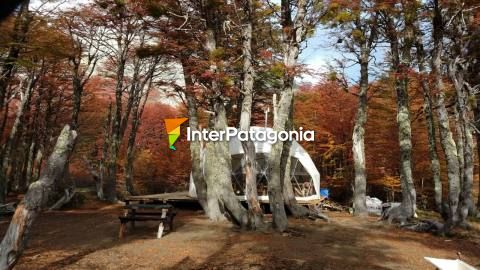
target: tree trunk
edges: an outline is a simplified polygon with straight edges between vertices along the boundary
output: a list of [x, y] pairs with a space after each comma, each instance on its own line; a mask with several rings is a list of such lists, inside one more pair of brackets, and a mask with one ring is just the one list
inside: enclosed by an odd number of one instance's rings
[[[204, 151], [205, 151], [203, 163], [204, 177], [206, 185], [207, 205], [207, 214], [211, 221], [221, 221], [226, 219], [223, 213], [226, 210], [221, 197], [221, 193], [230, 193], [231, 199], [236, 199], [231, 182], [231, 157], [229, 154], [228, 144], [225, 148], [225, 142], [206, 142]], [[214, 10], [206, 10], [205, 17], [207, 25], [205, 42], [204, 46], [210, 58], [217, 48], [216, 31], [216, 21], [213, 14]], [[223, 102], [219, 97], [211, 99], [214, 115], [210, 115], [209, 124], [209, 129], [214, 129], [225, 130], [228, 124], [219, 122], [226, 118], [226, 114]], [[217, 83], [214, 77], [211, 82], [211, 90], [214, 95], [220, 95]], [[211, 61], [209, 70], [214, 74], [218, 72], [215, 60]], [[190, 151], [196, 150], [195, 155], [200, 154], [202, 150], [198, 152], [195, 148], [200, 146], [200, 144]], [[201, 178], [197, 178], [197, 181], [201, 181]], [[222, 145], [224, 149], [219, 149]], [[216, 151], [220, 151], [217, 156]], [[226, 181], [230, 185], [225, 185]], [[218, 112], [217, 109], [223, 109]], [[200, 182], [200, 187], [203, 185]]]
[[[203, 151], [202, 146], [200, 141], [191, 141], [190, 144], [191, 159], [192, 165], [192, 172], [191, 172], [196, 191], [197, 199], [205, 212], [209, 217], [209, 210], [207, 200], [207, 186], [204, 178], [203, 171], [203, 157], [202, 155]], [[185, 86], [186, 89], [185, 94], [187, 102], [189, 122], [189, 126], [192, 132], [199, 130], [198, 116], [197, 109], [197, 102], [195, 98], [193, 93], [194, 87], [192, 80], [188, 71], [187, 70], [187, 63], [182, 60], [183, 70], [184, 68]], [[217, 201], [215, 209], [219, 209], [218, 206], [218, 201]]]
[[464, 84], [464, 71], [461, 65], [457, 65], [457, 58], [449, 64], [449, 74], [450, 78], [453, 82], [457, 96], [455, 112], [456, 116], [457, 138], [457, 146], [460, 174], [459, 173], [460, 182], [459, 207], [457, 211], [458, 219], [458, 223], [464, 225], [469, 212], [473, 207], [472, 195], [473, 177], [473, 138], [470, 125], [471, 121], [470, 116], [470, 96]]
[[[131, 101], [130, 109], [132, 110], [131, 129], [128, 140], [127, 145], [127, 149], [125, 165], [125, 184], [126, 192], [131, 195], [135, 195], [135, 192], [133, 182], [133, 172], [134, 152], [136, 137], [141, 121], [145, 105], [152, 87], [154, 71], [157, 64], [159, 60], [155, 60], [149, 70], [146, 76], [142, 79], [138, 78], [140, 74], [134, 75], [134, 84], [135, 90], [130, 93], [133, 97]], [[124, 119], [128, 119], [131, 112], [128, 112], [124, 117]], [[145, 94], [144, 91], [145, 87], [147, 84], [149, 82]]]
[[115, 101], [114, 112], [112, 115], [112, 124], [110, 145], [110, 149], [107, 164], [107, 176], [105, 180], [105, 188], [104, 192], [105, 196], [105, 199], [111, 202], [115, 202], [117, 199], [117, 164], [121, 141], [122, 140], [121, 133], [122, 106], [123, 84], [125, 68], [125, 61], [122, 57], [117, 64], [117, 82], [115, 93]]
[[[273, 216], [273, 227], [277, 230], [282, 232], [288, 228], [288, 222], [285, 210], [283, 194], [284, 181], [282, 171], [282, 162], [281, 162], [284, 143], [281, 141], [277, 141], [272, 147], [268, 157], [268, 174], [269, 179], [268, 184], [268, 192], [270, 204], [270, 209]], [[293, 78], [291, 84], [283, 89], [276, 114], [274, 120], [273, 130], [277, 132], [284, 131], [290, 114], [290, 108], [293, 102]]]
[[72, 103], [73, 103], [72, 113], [71, 120], [71, 124], [74, 129], [78, 129], [78, 120], [80, 112], [81, 106], [81, 101], [83, 93], [84, 88], [80, 78], [78, 76], [78, 69], [79, 67], [77, 65], [76, 69], [76, 73], [74, 73], [72, 81], [73, 87]]
[[[316, 210], [311, 210], [299, 204], [296, 198], [293, 188], [292, 184], [291, 169], [291, 148], [292, 142], [288, 141], [283, 144], [283, 147], [281, 159], [280, 166], [284, 170], [281, 170], [280, 176], [283, 180], [283, 184], [282, 191], [285, 205], [293, 216], [296, 218], [314, 218], [312, 219], [321, 218], [327, 220], [329, 218]], [[293, 100], [291, 102], [289, 118], [286, 124], [286, 130], [289, 131], [294, 129], [293, 122], [294, 114], [293, 116], [294, 111]], [[274, 106], [273, 110], [275, 119], [278, 112], [276, 104], [276, 100], [274, 100]]]
[[443, 211], [447, 211], [448, 219], [445, 228], [447, 230], [457, 222], [457, 216], [456, 214], [458, 206], [459, 188], [460, 179], [459, 178], [459, 164], [457, 156], [457, 148], [450, 127], [448, 113], [445, 104], [445, 90], [442, 75], [442, 58], [441, 60], [443, 49], [443, 21], [439, 5], [438, 0], [434, 0], [433, 35], [432, 71], [434, 79], [435, 90], [434, 103], [436, 108], [440, 134], [440, 140], [442, 148], [444, 152], [445, 158], [447, 165], [447, 173], [449, 190], [448, 193], [448, 209], [443, 209]]
[[127, 149], [125, 167], [125, 184], [127, 193], [131, 195], [135, 195], [135, 190], [133, 184], [133, 169], [134, 155], [134, 151], [136, 136], [140, 122], [138, 114], [138, 108], [136, 105], [133, 110], [133, 114], [131, 126], [131, 130], [129, 136], [127, 144]]
[[466, 123], [465, 124], [464, 130], [465, 134], [465, 143], [464, 156], [465, 154], [464, 163], [464, 179], [461, 187], [460, 206], [460, 223], [466, 223], [467, 216], [475, 214], [474, 205], [472, 195], [473, 182], [474, 172], [474, 159], [473, 146], [474, 148], [472, 131], [470, 127], [470, 122]]
[[429, 156], [431, 163], [432, 176], [434, 185], [434, 200], [436, 209], [439, 214], [442, 210], [442, 194], [441, 169], [437, 151], [436, 130], [433, 111], [433, 106], [428, 79], [428, 74], [425, 67], [425, 53], [420, 28], [417, 23], [415, 26], [415, 32], [416, 40], [415, 44], [417, 51], [417, 58], [423, 95], [424, 99], [424, 110], [427, 126]]
[[35, 155], [35, 159], [33, 165], [32, 178], [32, 182], [34, 182], [38, 180], [40, 173], [43, 159], [43, 155], [41, 146], [39, 146], [37, 151]]
[[15, 265], [22, 254], [29, 237], [29, 232], [34, 221], [41, 211], [46, 207], [51, 194], [58, 180], [59, 182], [67, 169], [70, 155], [76, 138], [76, 134], [67, 124], [63, 129], [58, 139], [55, 147], [47, 162], [46, 167], [38, 181], [31, 184], [24, 198], [17, 208], [5, 235], [0, 245], [0, 269], [12, 269]]
[[[234, 192], [231, 180], [231, 159], [228, 141], [224, 140], [218, 142], [208, 141], [206, 144], [204, 166], [204, 175], [207, 186], [207, 214], [211, 220], [217, 221], [226, 219], [222, 212], [227, 213], [233, 222], [245, 228], [248, 226], [248, 217], [247, 213], [237, 198]], [[212, 96], [210, 97], [211, 107], [213, 112], [210, 116], [209, 124], [210, 128], [218, 131], [226, 131], [227, 125], [227, 119], [224, 101], [215, 77], [211, 81], [211, 86]], [[206, 20], [206, 35], [204, 47], [209, 56], [213, 55], [217, 48], [217, 23], [221, 23], [215, 15], [215, 10], [207, 8], [204, 15]], [[212, 74], [218, 74], [217, 63], [212, 58], [209, 69]]]
[[[208, 206], [210, 218], [214, 220], [222, 220], [223, 216], [220, 211], [212, 211], [212, 207], [215, 207], [215, 200], [220, 204], [221, 209], [228, 213], [233, 222], [237, 224], [243, 228], [247, 228], [248, 224], [248, 217], [247, 213], [235, 195], [231, 180], [231, 158], [229, 148], [229, 143], [225, 140], [214, 142], [209, 140], [206, 144], [205, 171], [205, 177], [207, 185], [207, 192], [209, 205]], [[214, 109], [215, 115], [211, 115], [211, 128], [218, 131], [225, 131], [227, 127], [227, 120], [225, 108], [221, 99], [217, 98], [214, 104]]]
[[90, 160], [85, 156], [83, 156], [83, 161], [91, 175], [94, 180], [96, 186], [96, 190], [97, 198], [99, 199], [103, 199], [103, 191], [100, 173], [101, 172], [97, 171], [94, 165], [91, 160]]
[[[480, 105], [479, 98], [476, 94], [475, 100], [477, 105], [475, 107], [474, 114], [474, 118], [476, 129], [480, 131]], [[480, 168], [480, 134], [477, 130], [476, 134], [477, 155], [478, 165]], [[479, 193], [478, 191], [477, 204], [477, 209], [480, 209], [480, 192]], [[480, 190], [480, 175], [479, 173], [478, 180], [478, 186], [479, 192]]]
[[26, 168], [25, 182], [26, 186], [29, 186], [31, 184], [32, 180], [33, 172], [33, 168], [35, 159], [35, 155], [37, 151], [37, 144], [34, 142], [33, 141], [30, 147], [28, 162]]
[[[5, 105], [3, 112], [2, 121], [1, 125], [0, 126], [0, 134], [4, 134], [7, 122], [8, 122], [8, 116], [10, 108], [10, 105], [8, 101]], [[0, 102], [1, 104], [1, 100]], [[1, 105], [0, 107], [1, 109]]]
[[421, 82], [424, 95], [424, 108], [427, 125], [428, 137], [428, 143], [429, 155], [431, 163], [432, 176], [434, 185], [434, 199], [436, 210], [440, 213], [442, 210], [442, 193], [441, 170], [440, 163], [437, 151], [437, 147], [435, 125], [433, 113], [432, 108], [432, 101], [430, 96], [430, 92], [428, 84], [425, 77]]
[[460, 186], [463, 181], [464, 177], [464, 165], [465, 167], [464, 158], [464, 139], [465, 141], [464, 134], [464, 127], [463, 120], [460, 114], [461, 114], [461, 110], [459, 107], [459, 101], [457, 100], [455, 105], [454, 112], [455, 120], [454, 124], [455, 124], [456, 135], [455, 139], [457, 148], [457, 155], [459, 166], [459, 172]]
[[[282, 0], [281, 7], [282, 45], [283, 58], [285, 69], [283, 79], [283, 85], [281, 94], [273, 125], [273, 131], [278, 132], [285, 131], [287, 127], [286, 125], [290, 115], [291, 106], [293, 105], [294, 91], [294, 68], [297, 63], [300, 43], [304, 41], [306, 31], [305, 20], [307, 9], [307, 1], [303, 0], [297, 1], [296, 5], [297, 7], [295, 19], [292, 18], [292, 9], [290, 1]], [[272, 147], [271, 151], [268, 158], [268, 177], [269, 175], [268, 189], [270, 208], [273, 218], [273, 226], [277, 231], [282, 232], [286, 230], [288, 226], [288, 222], [286, 214], [283, 195], [284, 182], [282, 171], [281, 161], [284, 143], [278, 140]]]
[[[125, 181], [126, 189], [127, 193], [131, 195], [135, 195], [135, 191], [133, 183], [133, 173], [134, 151], [137, 133], [141, 123], [141, 118], [143, 114], [144, 109], [150, 90], [152, 86], [152, 80], [151, 76], [148, 76], [150, 82], [145, 96], [140, 92], [143, 92], [143, 88], [145, 87], [146, 81], [143, 81], [139, 87], [136, 91], [135, 98], [133, 102], [131, 126], [131, 129], [128, 140], [126, 160], [125, 171]], [[148, 74], [153, 75], [153, 72]], [[142, 103], [142, 97], [144, 98]]]
[[102, 147], [102, 151], [100, 160], [99, 165], [99, 172], [100, 176], [99, 178], [98, 185], [101, 186], [101, 190], [97, 188], [97, 194], [98, 198], [102, 200], [106, 199], [105, 195], [108, 188], [105, 181], [108, 177], [108, 166], [106, 163], [108, 162], [109, 146], [111, 143], [111, 137], [110, 130], [111, 132], [112, 110], [112, 104], [110, 103], [107, 116], [105, 120], [104, 127], [104, 139]]
[[[241, 131], [250, 132], [251, 118], [253, 102], [253, 91], [255, 72], [252, 61], [253, 56], [252, 54], [253, 10], [253, 0], [247, 0], [244, 7], [245, 13], [245, 19], [242, 30], [243, 38], [243, 45], [242, 50], [244, 59], [243, 60], [243, 83], [242, 92], [243, 96], [241, 108], [240, 122], [239, 126]], [[263, 221], [263, 214], [258, 200], [257, 185], [256, 154], [255, 146], [253, 142], [249, 140], [242, 142], [242, 146], [244, 153], [244, 164], [245, 172], [246, 196], [250, 220], [250, 227], [253, 229], [264, 226]]]
[[[408, 67], [405, 63], [410, 63], [410, 51], [413, 40], [413, 31], [411, 21], [406, 22], [406, 28], [402, 50], [400, 51], [399, 37], [392, 18], [388, 17], [386, 20], [386, 27], [387, 36], [391, 49], [391, 53], [392, 71], [394, 75], [395, 83], [395, 89], [397, 101], [397, 122], [399, 135], [398, 136], [400, 148], [400, 178], [402, 193], [402, 202], [400, 206], [392, 208], [387, 214], [389, 221], [396, 220], [403, 224], [408, 219], [414, 217], [416, 208], [416, 196], [412, 173], [411, 156], [412, 149], [411, 132], [410, 113], [408, 91]], [[402, 53], [403, 63], [400, 62], [400, 53]], [[410, 14], [405, 16], [406, 20], [408, 19]]]
[[367, 52], [367, 48], [362, 48], [362, 54], [360, 66], [361, 67], [360, 74], [360, 81], [359, 104], [355, 121], [352, 138], [352, 149], [355, 173], [354, 189], [353, 194], [353, 203], [354, 215], [364, 216], [368, 215], [366, 203], [366, 163], [364, 139], [365, 135], [365, 129], [364, 127], [367, 120], [367, 104], [368, 78], [368, 67], [369, 55]]
[[23, 193], [26, 192], [27, 188], [30, 184], [26, 182], [29, 181], [29, 177], [31, 170], [31, 162], [33, 159], [35, 144], [33, 141], [33, 137], [32, 139], [30, 134], [28, 137], [29, 137], [24, 144], [24, 157], [22, 161], [22, 172], [19, 176], [19, 179], [17, 180], [18, 184], [18, 190]]
[[128, 45], [129, 43], [126, 39], [125, 35], [128, 35], [123, 31], [129, 31], [124, 28], [123, 22], [119, 22], [122, 24], [117, 37], [117, 45], [118, 49], [116, 59], [116, 75], [115, 98], [115, 104], [111, 119], [111, 123], [110, 142], [107, 162], [106, 167], [107, 174], [104, 180], [104, 191], [105, 199], [111, 202], [115, 202], [117, 199], [117, 165], [121, 143], [123, 138], [122, 116], [123, 106], [123, 102], [122, 98], [124, 90], [124, 84], [126, 65], [129, 50]]

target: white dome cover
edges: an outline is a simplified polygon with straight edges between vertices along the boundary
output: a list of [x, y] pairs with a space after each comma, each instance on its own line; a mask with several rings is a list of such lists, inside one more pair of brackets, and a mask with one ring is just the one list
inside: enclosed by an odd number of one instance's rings
[[[297, 159], [305, 169], [311, 178], [315, 191], [314, 195], [307, 196], [305, 197], [301, 196], [297, 196], [296, 199], [300, 201], [304, 201], [320, 199], [320, 174], [312, 160], [309, 155], [304, 149], [304, 148], [295, 141], [292, 141], [290, 152], [290, 157], [293, 157]], [[242, 145], [237, 136], [229, 140], [229, 148], [231, 156], [235, 155], [244, 154]], [[255, 146], [256, 154], [269, 154], [272, 148], [272, 144], [268, 142], [264, 141], [254, 141]], [[189, 193], [189, 197], [197, 197], [192, 175], [190, 176]], [[257, 131], [265, 131], [269, 132], [274, 131], [270, 128], [268, 128], [253, 126], [250, 130]], [[268, 196], [258, 196], [259, 200], [264, 201], [268, 201]], [[238, 196], [240, 200], [245, 200], [245, 196], [241, 195], [243, 196]]]

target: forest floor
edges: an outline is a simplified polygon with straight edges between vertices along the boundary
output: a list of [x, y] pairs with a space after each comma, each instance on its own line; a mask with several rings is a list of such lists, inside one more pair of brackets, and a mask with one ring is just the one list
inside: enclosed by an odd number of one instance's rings
[[[118, 240], [119, 221], [117, 217], [122, 211], [120, 205], [109, 205], [89, 202], [78, 209], [73, 210], [55, 211], [44, 213], [35, 224], [31, 234], [31, 239], [16, 269], [435, 269], [424, 260], [424, 256], [443, 258], [457, 258], [457, 252], [461, 252], [461, 258], [473, 266], [480, 266], [480, 226], [475, 222], [474, 229], [449, 238], [408, 231], [376, 221], [373, 217], [363, 221], [352, 217], [348, 213], [328, 212], [332, 222], [290, 219], [290, 232], [283, 234], [255, 232], [240, 232], [229, 224], [212, 224], [197, 210], [180, 210], [175, 222], [176, 230], [160, 239], [156, 239], [157, 223], [139, 223], [134, 230], [129, 231], [124, 239]], [[8, 224], [8, 219], [1, 219], [0, 231], [4, 232]]]

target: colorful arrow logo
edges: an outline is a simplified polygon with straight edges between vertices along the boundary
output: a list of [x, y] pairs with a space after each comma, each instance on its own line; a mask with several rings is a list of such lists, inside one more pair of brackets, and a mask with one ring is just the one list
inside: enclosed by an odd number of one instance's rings
[[164, 119], [164, 120], [169, 141], [169, 148], [173, 150], [177, 150], [174, 146], [175, 141], [176, 142], [180, 135], [180, 125], [189, 119], [187, 118], [177, 118], [173, 119]]

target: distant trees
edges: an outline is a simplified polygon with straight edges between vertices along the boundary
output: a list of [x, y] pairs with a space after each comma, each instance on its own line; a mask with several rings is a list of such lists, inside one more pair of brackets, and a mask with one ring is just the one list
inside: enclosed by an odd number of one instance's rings
[[[356, 213], [365, 212], [364, 201], [364, 165], [358, 160], [365, 160], [357, 153], [365, 153], [358, 135], [363, 133], [361, 127], [365, 107], [362, 98], [365, 88], [365, 76], [369, 61], [362, 61], [362, 52], [368, 52], [368, 35], [375, 28], [377, 34], [372, 41], [389, 47], [388, 63], [390, 68], [390, 78], [397, 97], [397, 116], [400, 156], [400, 180], [402, 188], [402, 203], [400, 207], [391, 209], [387, 215], [391, 220], [398, 219], [402, 222], [414, 216], [416, 207], [416, 196], [414, 176], [412, 172], [412, 152], [411, 103], [409, 99], [410, 87], [414, 86], [413, 75], [418, 76], [423, 96], [423, 112], [425, 116], [428, 145], [434, 191], [433, 201], [437, 210], [448, 216], [446, 231], [453, 226], [465, 223], [465, 215], [475, 212], [472, 201], [471, 190], [473, 175], [473, 143], [472, 130], [473, 124], [471, 103], [467, 102], [476, 92], [477, 86], [466, 77], [473, 61], [467, 60], [467, 55], [472, 54], [468, 49], [478, 25], [474, 17], [479, 15], [470, 1], [457, 1], [449, 3], [433, 0], [422, 3], [403, 1], [361, 1], [354, 3], [346, 1], [335, 1], [330, 4], [330, 16], [324, 23], [338, 30], [347, 31], [350, 35], [338, 31], [334, 34], [341, 44], [345, 44], [347, 48], [346, 53], [354, 56], [361, 72], [359, 86], [360, 104], [358, 110], [353, 139], [353, 156], [356, 173], [353, 203]], [[443, 199], [439, 156], [437, 152], [436, 123], [438, 123], [439, 139], [447, 165], [448, 189], [448, 198]], [[445, 95], [453, 90], [454, 98], [446, 100]], [[345, 83], [345, 78], [336, 74], [335, 79]], [[455, 131], [451, 131], [451, 116], [455, 119], [454, 123]], [[376, 18], [361, 29], [361, 22], [371, 20]], [[453, 109], [453, 113], [448, 110], [451, 105]], [[432, 46], [426, 46], [429, 41]]]

